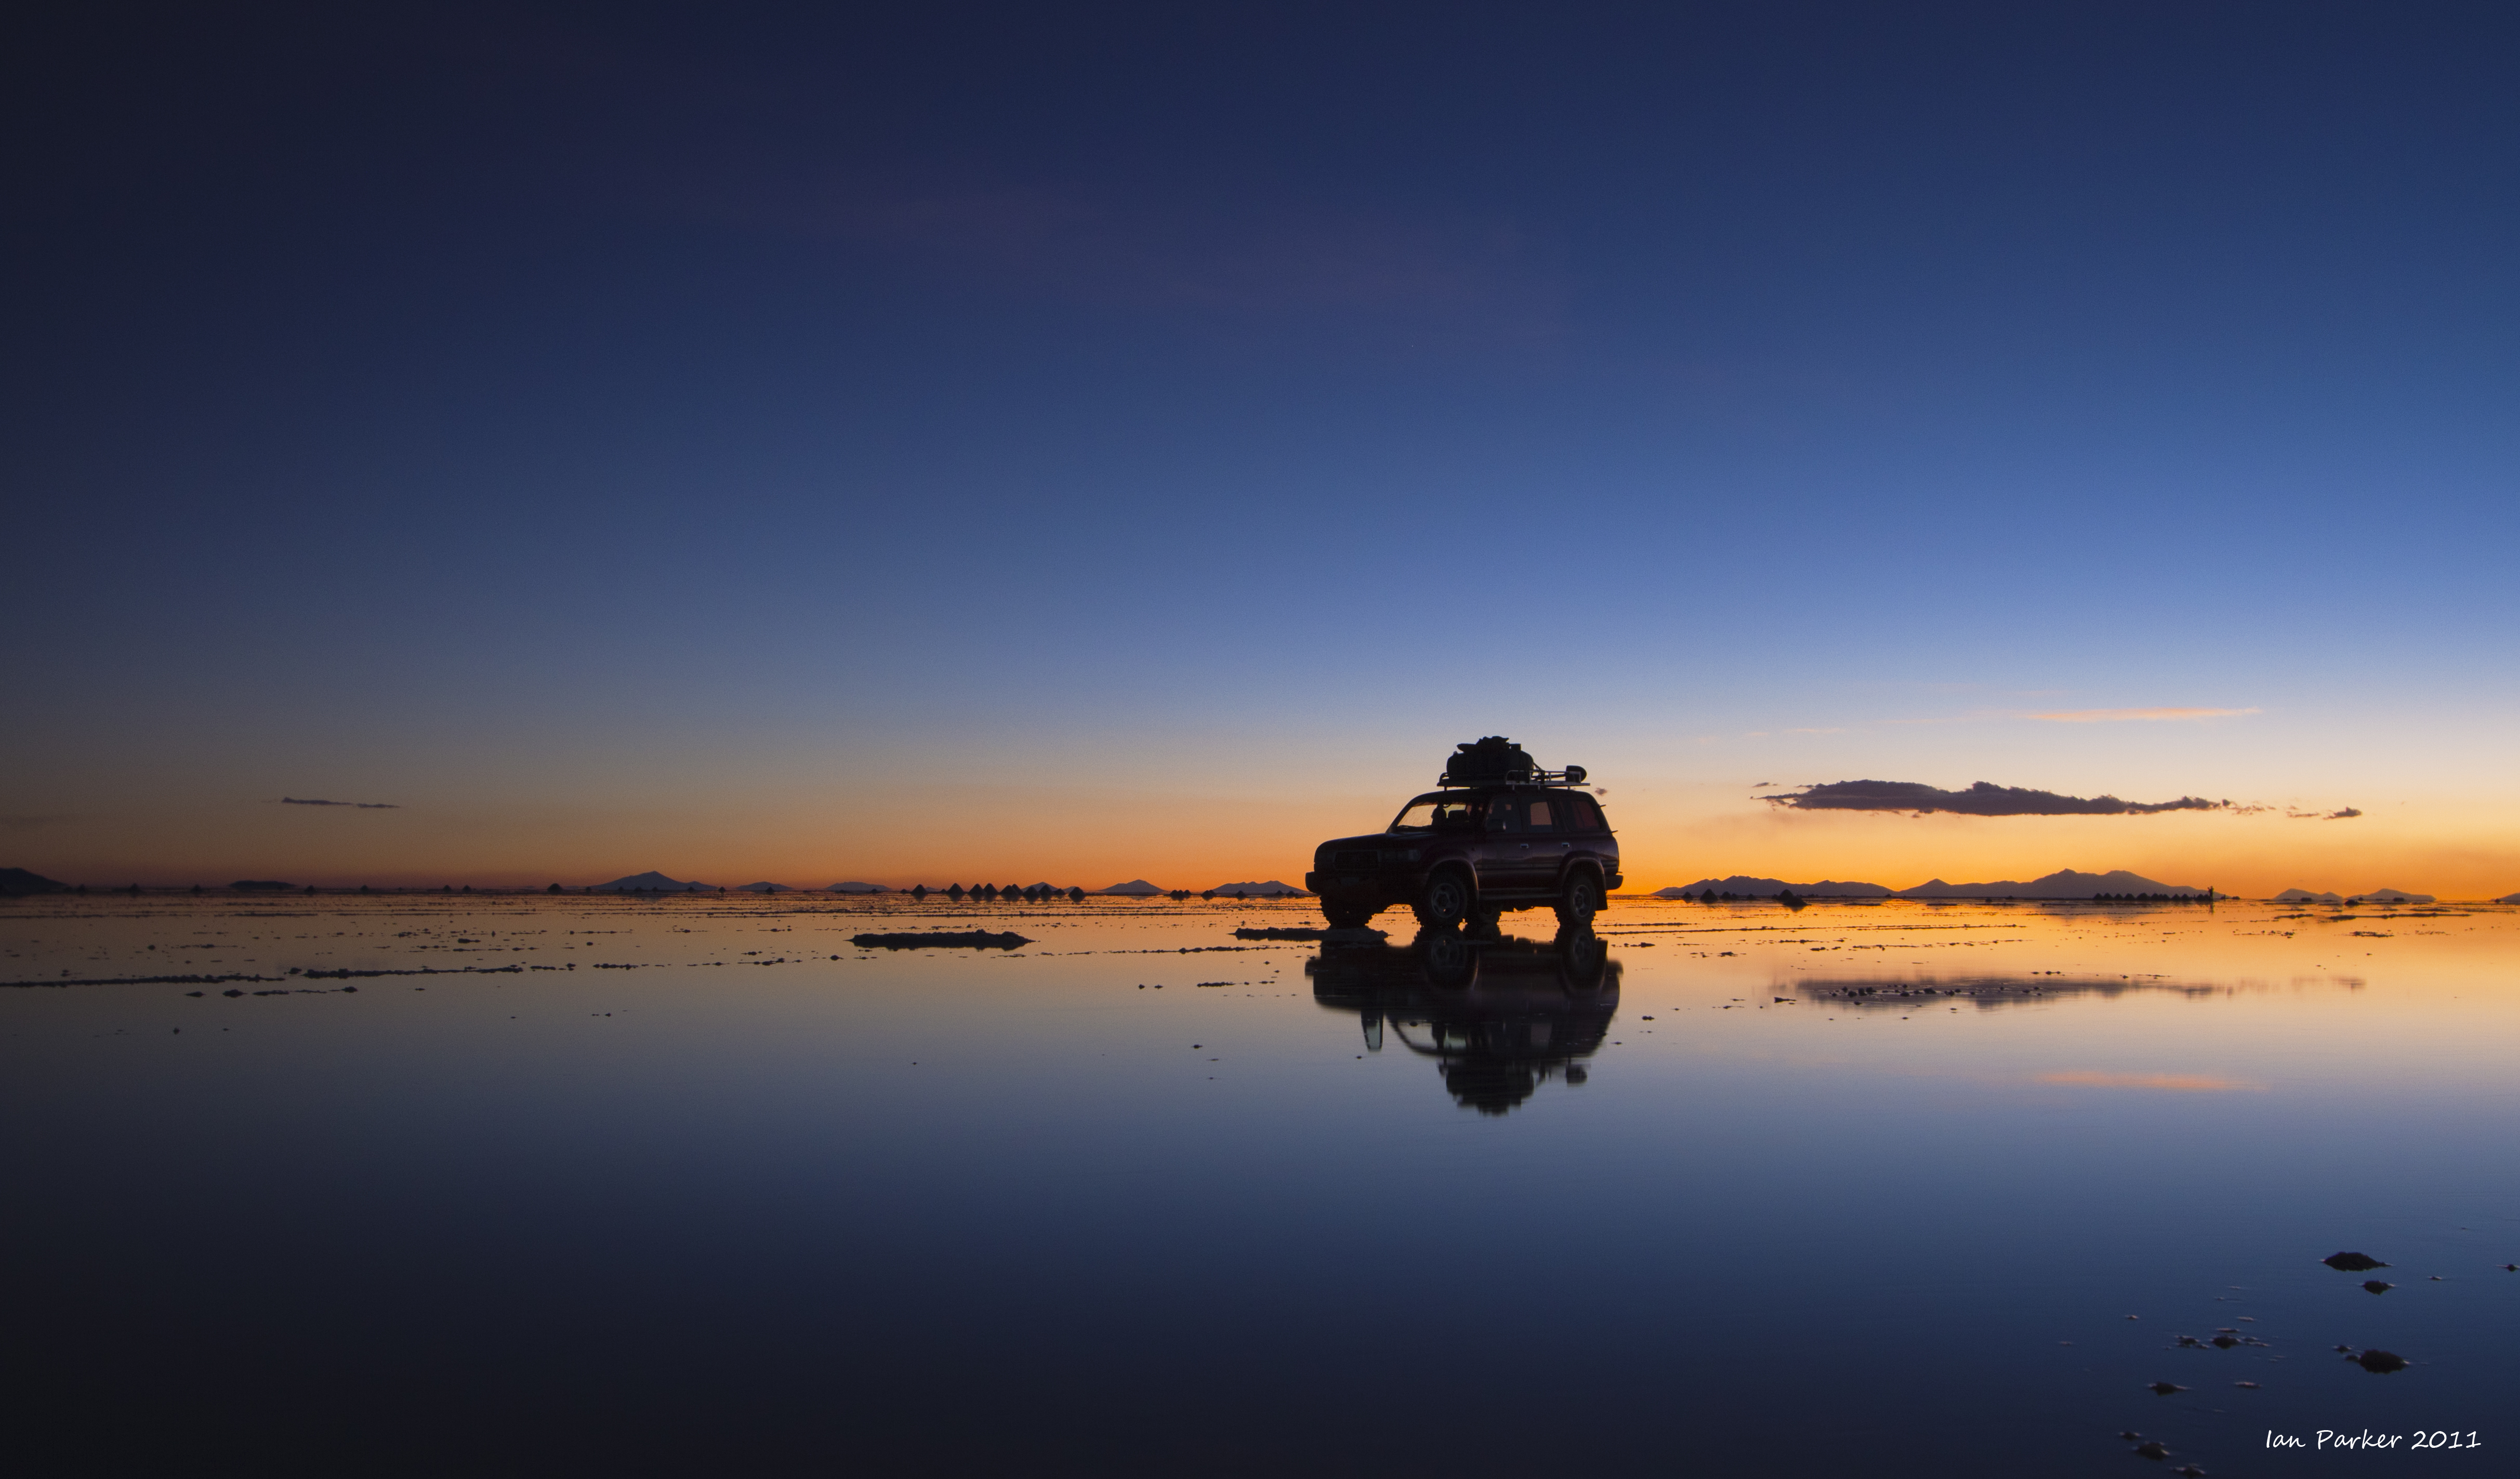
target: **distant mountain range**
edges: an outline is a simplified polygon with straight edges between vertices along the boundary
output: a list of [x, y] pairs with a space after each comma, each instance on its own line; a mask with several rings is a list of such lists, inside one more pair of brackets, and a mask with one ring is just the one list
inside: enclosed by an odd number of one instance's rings
[[1275, 879], [1258, 882], [1247, 881], [1218, 884], [1208, 891], [1220, 895], [1241, 894], [1248, 897], [1280, 895], [1304, 896], [1306, 891]]
[[1710, 890], [1717, 893], [1768, 897], [1789, 890], [1800, 897], [1888, 897], [1892, 891], [1885, 886], [1871, 883], [1825, 880], [1810, 883], [1787, 883], [1778, 879], [1732, 875], [1725, 878], [1704, 878], [1684, 887], [1659, 889], [1653, 896], [1665, 898], [1700, 894]]
[[2208, 891], [2198, 886], [2165, 884], [2119, 869], [2101, 874], [2065, 870], [2027, 882], [2003, 881], [1985, 883], [1949, 884], [1937, 879], [1895, 893], [1898, 898], [2018, 898], [2088, 899], [2097, 894], [2150, 893], [2200, 896]]
[[1098, 890], [1100, 894], [1143, 897], [1164, 894], [1165, 890], [1142, 878], [1138, 878]]
[[590, 892], [667, 891], [715, 890], [715, 886], [693, 882], [676, 880], [658, 872], [650, 871], [591, 886]]
[[758, 881], [736, 886], [734, 891], [744, 891], [765, 894], [796, 891], [788, 886], [766, 881]]
[[2520, 893], [2515, 893], [2493, 900], [2498, 904], [2512, 905], [2520, 905]]
[[848, 894], [872, 894], [888, 891], [881, 885], [859, 881], [845, 881], [829, 885], [826, 891], [833, 893]]
[[[2428, 904], [2436, 902], [2435, 896], [2385, 888], [2359, 895], [2342, 896], [2332, 892], [2316, 893], [2294, 887], [2276, 895], [2275, 903], [2313, 903], [2328, 905], [2367, 903]], [[2515, 896], [2498, 902], [2520, 901], [2520, 896]]]
[[1938, 878], [1908, 889], [1894, 890], [1874, 883], [1826, 880], [1795, 885], [1776, 879], [1733, 875], [1723, 879], [1705, 878], [1683, 888], [1656, 891], [1656, 898], [1702, 894], [1706, 892], [1767, 898], [1788, 890], [1801, 897], [1938, 899], [1942, 898], [2089, 899], [2101, 894], [2166, 894], [2176, 896], [2201, 896], [2208, 891], [2200, 886], [2165, 884], [2122, 870], [2098, 874], [2065, 870], [2032, 880], [1952, 884]]

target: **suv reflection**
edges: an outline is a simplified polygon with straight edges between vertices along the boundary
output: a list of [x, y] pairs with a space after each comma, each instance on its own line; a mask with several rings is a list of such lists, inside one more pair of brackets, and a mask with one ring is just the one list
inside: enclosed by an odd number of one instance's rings
[[1432, 1060], [1457, 1104], [1500, 1116], [1518, 1106], [1553, 1076], [1575, 1086], [1587, 1079], [1583, 1061], [1599, 1050], [1617, 1010], [1620, 969], [1601, 940], [1590, 931], [1569, 931], [1549, 943], [1509, 937], [1481, 939], [1447, 930], [1428, 930], [1410, 946], [1326, 947], [1305, 964], [1318, 1006], [1358, 1016], [1368, 1052], [1380, 1052], [1387, 1038]]

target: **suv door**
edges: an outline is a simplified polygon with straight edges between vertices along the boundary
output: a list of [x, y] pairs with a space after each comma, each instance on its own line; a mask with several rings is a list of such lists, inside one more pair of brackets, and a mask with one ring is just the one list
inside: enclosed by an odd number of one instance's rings
[[1478, 848], [1477, 874], [1482, 895], [1490, 896], [1511, 895], [1523, 886], [1521, 879], [1529, 851], [1520, 799], [1509, 793], [1495, 793], [1486, 798], [1482, 812], [1482, 837]]
[[1525, 797], [1524, 815], [1529, 851], [1525, 855], [1523, 889], [1553, 897], [1559, 885], [1560, 874], [1569, 851], [1575, 821], [1564, 792], [1551, 791]]
[[1529, 793], [1502, 793], [1491, 798], [1487, 807], [1486, 841], [1480, 874], [1483, 891], [1522, 896], [1552, 891], [1566, 840], [1555, 808], [1545, 795]]
[[1614, 862], [1614, 844], [1599, 807], [1593, 797], [1579, 792], [1558, 793], [1566, 808], [1565, 820], [1572, 832], [1566, 855], [1570, 860], [1591, 860], [1600, 869], [1605, 881], [1618, 872]]

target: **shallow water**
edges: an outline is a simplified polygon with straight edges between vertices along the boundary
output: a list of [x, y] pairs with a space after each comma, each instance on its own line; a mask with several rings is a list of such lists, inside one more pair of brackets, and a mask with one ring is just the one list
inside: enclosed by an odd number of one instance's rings
[[[1413, 944], [1403, 916], [1380, 948], [1237, 939], [1235, 927], [1318, 924], [1309, 904], [1095, 902], [413, 897], [49, 899], [0, 904], [0, 1089], [12, 1443], [58, 1472], [774, 1472], [850, 1469], [1399, 1473], [2140, 1473], [2130, 1430], [2217, 1475], [2293, 1473], [2321, 1460], [2266, 1448], [2267, 1434], [2474, 1432], [2482, 1450], [2361, 1454], [2355, 1464], [2498, 1470], [2520, 1437], [2491, 1419], [2519, 1366], [2520, 1158], [2520, 915], [2510, 910], [1616, 904], [1592, 941], [1551, 942], [1547, 915], [1508, 916], [1502, 941]], [[1017, 951], [860, 951], [859, 931], [980, 927], [1032, 937]], [[2402, 1353], [2407, 1370], [2366, 1372], [2336, 1346]], [[2390, 1266], [2347, 1275], [2318, 1261], [2350, 1248]]]

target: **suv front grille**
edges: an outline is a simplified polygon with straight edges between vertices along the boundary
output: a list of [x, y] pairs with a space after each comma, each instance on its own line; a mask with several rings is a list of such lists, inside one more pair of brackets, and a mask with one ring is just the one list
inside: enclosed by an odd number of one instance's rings
[[1332, 866], [1341, 869], [1371, 870], [1379, 866], [1379, 855], [1377, 851], [1368, 849], [1339, 850], [1332, 855]]

